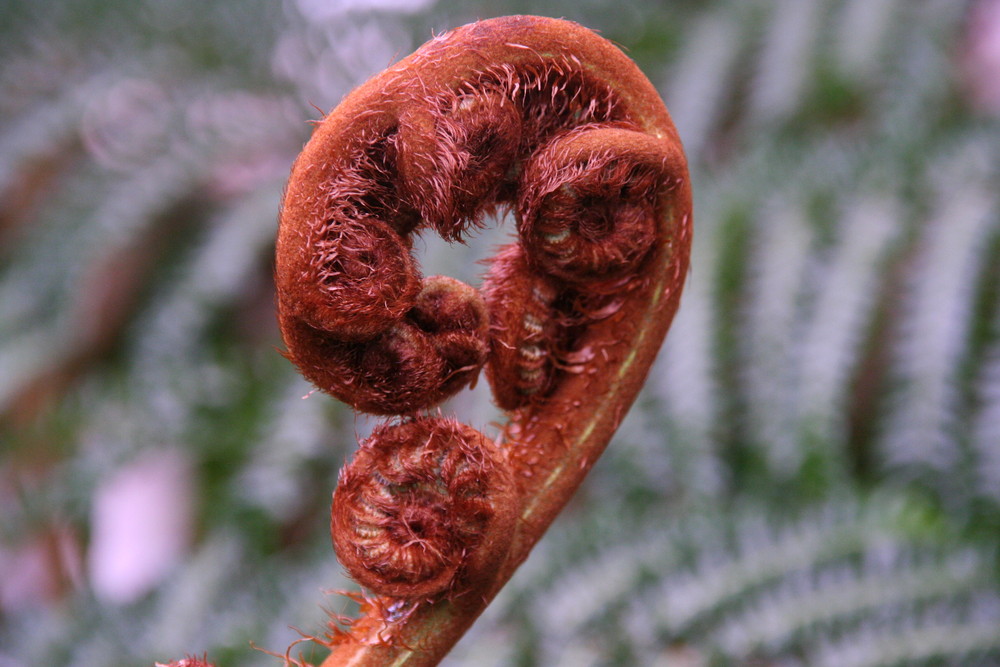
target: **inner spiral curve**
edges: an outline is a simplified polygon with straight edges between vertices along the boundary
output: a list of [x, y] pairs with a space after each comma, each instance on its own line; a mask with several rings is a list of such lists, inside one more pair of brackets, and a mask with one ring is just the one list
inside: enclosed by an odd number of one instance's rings
[[474, 429], [453, 420], [427, 417], [379, 427], [361, 446], [353, 461], [341, 471], [331, 513], [331, 531], [339, 560], [358, 582], [381, 594], [396, 597], [422, 597], [448, 590], [459, 576], [467, 578], [485, 574], [489, 555], [506, 552], [496, 546], [508, 538], [515, 516], [514, 485], [502, 455], [493, 442]]

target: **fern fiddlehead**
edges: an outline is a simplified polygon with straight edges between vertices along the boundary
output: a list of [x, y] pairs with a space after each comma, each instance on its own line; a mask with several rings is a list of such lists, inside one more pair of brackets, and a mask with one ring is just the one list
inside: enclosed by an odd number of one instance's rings
[[[679, 302], [691, 246], [691, 197], [684, 153], [670, 117], [651, 84], [615, 46], [575, 23], [520, 15], [473, 23], [440, 36], [358, 88], [321, 122], [293, 167], [282, 209], [276, 264], [279, 318], [289, 357], [310, 381], [359, 410], [402, 418], [378, 429], [341, 474], [332, 519], [337, 555], [357, 580], [393, 603], [363, 616], [338, 638], [326, 665], [436, 665], [517, 568], [597, 460], [642, 385]], [[482, 291], [445, 277], [422, 278], [410, 252], [413, 234], [427, 227], [454, 241], [496, 210], [514, 210], [520, 238], [495, 258]], [[496, 401], [510, 417], [498, 444], [468, 426], [419, 414], [474, 381], [484, 364]]]

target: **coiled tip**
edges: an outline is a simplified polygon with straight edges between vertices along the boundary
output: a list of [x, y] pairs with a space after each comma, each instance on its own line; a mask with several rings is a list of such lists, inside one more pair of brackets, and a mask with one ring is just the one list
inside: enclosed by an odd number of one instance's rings
[[356, 581], [379, 595], [412, 599], [430, 597], [451, 591], [459, 581], [467, 584], [491, 575], [507, 553], [518, 506], [515, 485], [501, 450], [480, 432], [455, 420], [433, 417], [422, 417], [379, 427], [363, 442], [352, 462], [342, 470], [332, 503], [331, 530], [334, 546], [341, 563]]

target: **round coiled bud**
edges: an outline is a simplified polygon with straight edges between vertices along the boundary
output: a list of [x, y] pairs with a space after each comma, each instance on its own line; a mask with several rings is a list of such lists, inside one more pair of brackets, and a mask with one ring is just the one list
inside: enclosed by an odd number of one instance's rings
[[379, 595], [414, 599], [447, 593], [460, 581], [466, 584], [491, 575], [506, 555], [517, 514], [516, 488], [503, 454], [493, 442], [476, 430], [451, 419], [421, 417], [399, 423], [380, 426], [364, 441], [351, 463], [343, 469], [333, 498], [331, 530], [334, 547], [341, 563], [356, 581]]
[[615, 127], [590, 125], [580, 127], [558, 136], [536, 152], [524, 170], [518, 209], [518, 229], [532, 268], [571, 283], [615, 280], [633, 273], [649, 252], [657, 236], [661, 194], [672, 186], [667, 165], [669, 144], [646, 133]]

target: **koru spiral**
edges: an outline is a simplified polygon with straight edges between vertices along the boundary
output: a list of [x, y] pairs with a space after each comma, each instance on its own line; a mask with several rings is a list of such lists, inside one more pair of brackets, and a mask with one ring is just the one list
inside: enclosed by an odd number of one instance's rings
[[[640, 388], [676, 309], [688, 267], [691, 233], [691, 196], [686, 163], [677, 133], [655, 89], [623, 53], [590, 30], [568, 21], [522, 16], [481, 21], [444, 33], [356, 89], [319, 123], [292, 170], [281, 212], [276, 269], [279, 321], [288, 356], [310, 382], [360, 411], [387, 416], [341, 473], [331, 522], [338, 557], [355, 579], [377, 595], [398, 599], [453, 600], [472, 589], [488, 600], [526, 555], [601, 452]], [[423, 277], [412, 253], [413, 236], [433, 229], [448, 241], [459, 241], [489, 217], [512, 211], [518, 238], [495, 256], [480, 289], [445, 276]], [[477, 379], [484, 367], [496, 402], [511, 419], [496, 443], [466, 424], [426, 412]]]

